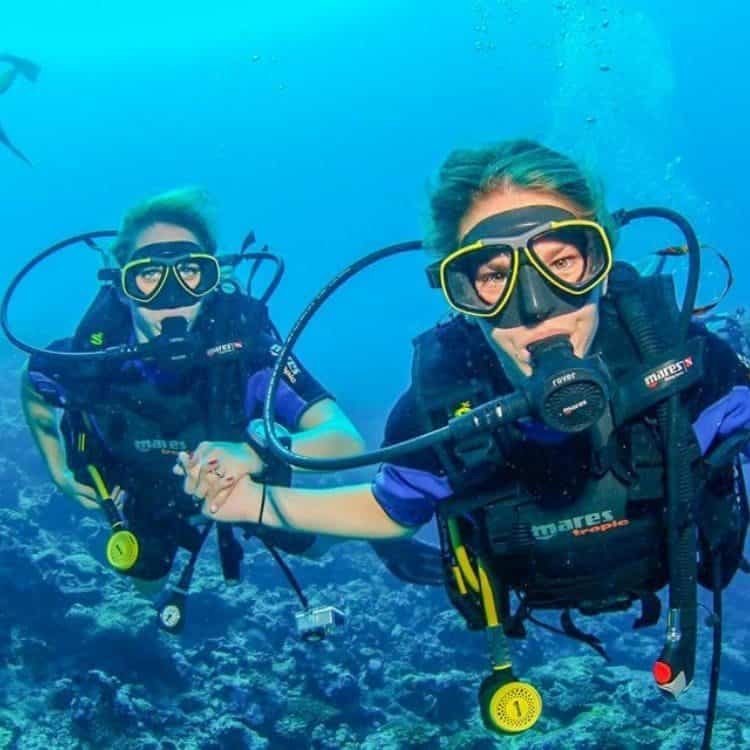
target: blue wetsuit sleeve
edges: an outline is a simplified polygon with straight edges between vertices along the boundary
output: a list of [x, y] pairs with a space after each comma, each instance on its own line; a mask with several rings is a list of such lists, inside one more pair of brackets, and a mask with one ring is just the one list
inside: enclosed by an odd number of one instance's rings
[[[301, 364], [296, 358], [289, 357], [277, 390], [274, 403], [276, 421], [291, 431], [296, 431], [299, 427], [299, 421], [306, 410], [316, 402], [332, 397], [329, 393]], [[271, 374], [280, 346], [274, 338], [264, 336], [260, 343], [253, 366], [254, 370], [247, 380], [245, 399], [245, 413], [249, 421], [258, 418], [262, 415], [263, 405], [270, 381]]]
[[384, 464], [379, 469], [372, 485], [372, 491], [377, 501], [389, 517], [398, 524], [405, 526], [421, 526], [431, 519], [439, 502], [452, 495], [452, 490], [446, 477], [439, 476], [423, 470], [389, 464]]
[[[61, 367], [60, 362], [51, 356], [46, 356], [41, 353], [34, 353], [29, 360], [27, 370], [30, 383], [34, 390], [51, 406], [62, 408], [65, 406], [67, 398], [65, 389], [60, 381], [60, 373]], [[72, 339], [68, 338], [55, 341], [46, 348], [50, 350], [65, 352], [72, 352]]]
[[[431, 448], [407, 454], [398, 459], [398, 464], [388, 463], [381, 466], [372, 484], [372, 492], [383, 509], [392, 520], [404, 526], [418, 526], [428, 522], [434, 513], [438, 503], [452, 495], [453, 491], [436, 454]], [[411, 388], [401, 397], [392, 410], [386, 423], [384, 445], [393, 445], [421, 434], [422, 430], [419, 424], [414, 393]]]
[[[750, 429], [750, 380], [748, 368], [740, 359], [727, 343], [714, 334], [705, 332], [704, 377], [688, 402], [693, 420], [693, 426], [702, 454], [704, 454], [719, 441], [741, 430]], [[748, 455], [750, 447], [745, 447], [743, 452]]]

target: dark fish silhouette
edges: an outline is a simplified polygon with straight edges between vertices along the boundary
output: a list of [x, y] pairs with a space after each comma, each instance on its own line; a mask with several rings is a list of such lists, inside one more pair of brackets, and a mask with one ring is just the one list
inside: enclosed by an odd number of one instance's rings
[[12, 68], [0, 74], [0, 94], [4, 93], [12, 84], [18, 74], [18, 70], [16, 68]]
[[10, 141], [2, 127], [0, 125], [0, 143], [6, 146], [9, 150], [26, 163], [30, 166], [33, 166], [30, 160]]
[[[10, 88], [18, 75], [21, 75], [31, 82], [35, 82], [38, 76], [40, 70], [39, 66], [29, 60], [5, 53], [0, 54], [0, 63], [7, 63], [11, 66], [10, 69], [0, 74], [0, 95]], [[29, 159], [11, 142], [0, 125], [0, 144], [4, 145], [14, 154], [19, 158], [31, 166]]]
[[5, 53], [0, 53], [0, 62], [4, 62], [10, 64], [15, 72], [22, 75], [31, 82], [35, 82], [41, 69], [38, 65], [27, 59]]

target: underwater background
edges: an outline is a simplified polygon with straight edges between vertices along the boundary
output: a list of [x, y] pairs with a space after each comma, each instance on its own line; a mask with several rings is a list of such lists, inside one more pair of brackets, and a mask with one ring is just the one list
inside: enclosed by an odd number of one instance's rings
[[[381, 246], [421, 236], [430, 177], [451, 148], [520, 136], [534, 137], [582, 160], [605, 181], [610, 209], [663, 204], [686, 214], [704, 241], [727, 254], [736, 280], [721, 309], [728, 312], [747, 304], [746, 199], [748, 156], [747, 40], [750, 6], [726, 0], [705, 3], [658, 0], [493, 0], [250, 2], [39, 0], [23, 3], [0, 4], [0, 50], [30, 58], [42, 67], [37, 82], [17, 81], [0, 99], [0, 126], [33, 166], [0, 147], [1, 288], [34, 253], [70, 234], [117, 227], [124, 209], [146, 196], [181, 185], [203, 185], [215, 200], [223, 249], [234, 252], [250, 228], [286, 260], [286, 275], [270, 306], [274, 320], [285, 333], [318, 289], [347, 264]], [[24, 357], [2, 340], [0, 358], [0, 748], [118, 748], [125, 750], [308, 748], [379, 748], [681, 750], [700, 746], [712, 631], [701, 628], [696, 683], [678, 704], [658, 696], [649, 669], [661, 646], [664, 625], [633, 633], [633, 613], [581, 621], [605, 641], [613, 661], [530, 625], [528, 640], [512, 644], [518, 675], [537, 684], [545, 699], [545, 714], [534, 729], [517, 739], [489, 736], [478, 717], [476, 691], [488, 668], [483, 634], [467, 632], [441, 590], [404, 584], [390, 576], [364, 544], [346, 543], [317, 563], [290, 560], [311, 601], [345, 609], [348, 625], [319, 645], [304, 645], [294, 635], [295, 597], [267, 553], [249, 543], [242, 586], [226, 588], [213, 549], [204, 552], [193, 587], [185, 632], [176, 639], [158, 630], [152, 606], [102, 563], [107, 527], [54, 492], [20, 414], [17, 392]], [[445, 314], [444, 303], [424, 282], [425, 257], [416, 254], [384, 262], [345, 287], [317, 315], [297, 350], [305, 365], [331, 390], [375, 447], [389, 409], [408, 382], [412, 338]], [[35, 271], [10, 309], [16, 329], [37, 346], [70, 333], [97, 291], [95, 254], [78, 248]], [[750, 747], [749, 580], [739, 575], [726, 595], [725, 647], [714, 749]], [[635, 261], [679, 238], [650, 225], [624, 235], [619, 256]], [[708, 264], [702, 293], [711, 296], [716, 281]]]

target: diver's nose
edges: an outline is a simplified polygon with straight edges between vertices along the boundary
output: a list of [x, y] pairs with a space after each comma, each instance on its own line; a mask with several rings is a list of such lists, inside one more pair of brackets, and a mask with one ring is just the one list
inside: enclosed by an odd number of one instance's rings
[[519, 270], [518, 282], [516, 292], [519, 296], [519, 307], [523, 323], [527, 325], [538, 323], [552, 315], [554, 302], [550, 297], [550, 291], [547, 284], [535, 268], [523, 264]]

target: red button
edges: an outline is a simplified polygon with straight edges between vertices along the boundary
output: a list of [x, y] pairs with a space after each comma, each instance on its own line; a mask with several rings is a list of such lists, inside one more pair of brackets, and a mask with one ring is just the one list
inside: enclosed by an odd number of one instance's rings
[[672, 679], [672, 671], [670, 666], [666, 663], [660, 661], [656, 661], [653, 666], [653, 670], [652, 670], [654, 678], [657, 684], [662, 685], [669, 683]]

